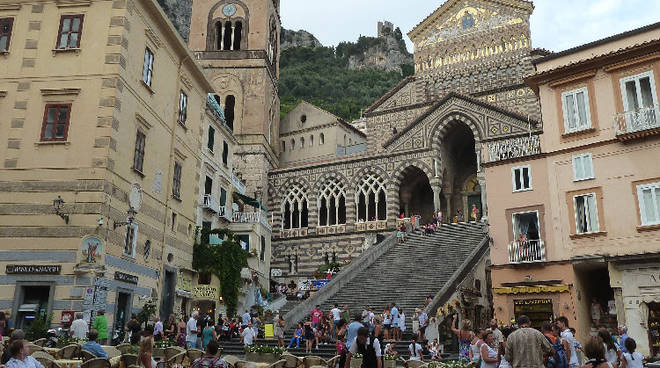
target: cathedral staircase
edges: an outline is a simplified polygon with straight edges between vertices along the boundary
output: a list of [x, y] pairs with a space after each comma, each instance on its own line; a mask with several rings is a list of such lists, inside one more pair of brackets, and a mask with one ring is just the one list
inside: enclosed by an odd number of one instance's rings
[[[479, 223], [444, 224], [433, 235], [422, 235], [419, 231], [408, 233], [405, 244], [397, 244], [395, 235], [391, 235], [381, 242], [371, 247], [339, 273], [322, 289], [284, 314], [289, 337], [298, 321], [304, 320], [318, 303], [326, 313], [337, 303], [340, 307], [347, 306], [352, 316], [362, 311], [365, 305], [369, 305], [378, 313], [382, 313], [384, 307], [394, 301], [400, 309], [405, 310], [407, 332], [412, 330], [412, 317], [415, 308], [423, 308], [426, 296], [430, 295], [434, 297], [431, 306], [439, 306], [449, 298], [458, 284], [487, 251], [489, 237], [483, 224]], [[427, 308], [427, 312], [434, 312], [434, 309]]]

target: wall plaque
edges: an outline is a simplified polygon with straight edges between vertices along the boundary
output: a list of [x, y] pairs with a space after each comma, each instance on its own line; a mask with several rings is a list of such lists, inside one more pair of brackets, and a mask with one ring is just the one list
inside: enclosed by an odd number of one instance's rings
[[133, 284], [138, 284], [138, 276], [136, 276], [116, 271], [114, 275], [114, 279], [120, 281]]
[[6, 265], [6, 274], [49, 274], [53, 275], [56, 274], [60, 274], [62, 265]]

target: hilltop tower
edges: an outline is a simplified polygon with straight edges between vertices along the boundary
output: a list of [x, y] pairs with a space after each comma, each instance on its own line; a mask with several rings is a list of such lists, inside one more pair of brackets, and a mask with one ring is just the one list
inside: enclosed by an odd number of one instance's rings
[[198, 61], [214, 84], [216, 99], [224, 109], [227, 122], [233, 130], [239, 144], [235, 153], [236, 174], [246, 182], [247, 194], [263, 202], [267, 200], [267, 173], [277, 166], [280, 104], [278, 92], [279, 66], [279, 41], [281, 25], [279, 0], [193, 0], [189, 45]]

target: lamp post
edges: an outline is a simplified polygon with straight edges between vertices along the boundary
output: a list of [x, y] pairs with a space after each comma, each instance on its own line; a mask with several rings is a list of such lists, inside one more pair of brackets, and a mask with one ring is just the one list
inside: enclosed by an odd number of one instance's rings
[[53, 207], [55, 211], [55, 214], [64, 219], [66, 224], [70, 223], [69, 222], [69, 215], [63, 213], [62, 211], [62, 207], [65, 202], [64, 201], [59, 194], [53, 201]]

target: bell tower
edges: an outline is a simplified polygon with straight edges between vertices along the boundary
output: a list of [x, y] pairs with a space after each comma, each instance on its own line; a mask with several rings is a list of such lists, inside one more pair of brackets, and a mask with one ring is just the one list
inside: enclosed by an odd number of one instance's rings
[[216, 99], [224, 109], [227, 122], [232, 129], [239, 143], [234, 153], [235, 173], [246, 182], [247, 194], [265, 203], [267, 199], [267, 172], [276, 167], [279, 145], [280, 102], [278, 92], [279, 74], [280, 0], [193, 0], [189, 44], [197, 60], [213, 83]]

